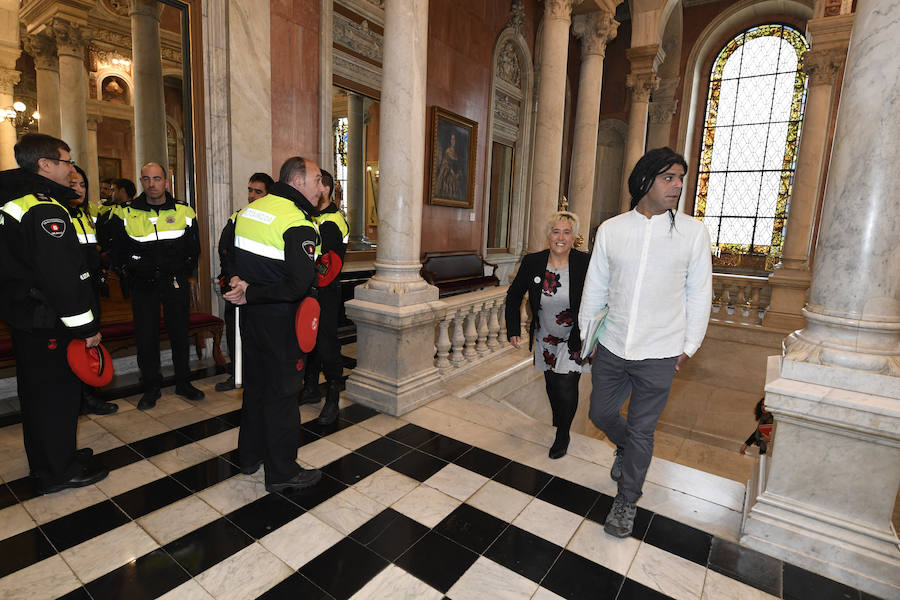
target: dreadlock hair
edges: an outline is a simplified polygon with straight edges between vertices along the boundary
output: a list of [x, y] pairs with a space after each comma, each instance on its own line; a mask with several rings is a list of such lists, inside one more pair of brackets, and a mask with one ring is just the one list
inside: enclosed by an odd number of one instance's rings
[[[662, 174], [672, 166], [678, 164], [687, 172], [688, 166], [683, 156], [668, 147], [662, 147], [648, 151], [637, 163], [628, 178], [628, 187], [631, 198], [630, 209], [633, 210], [644, 196], [648, 193], [658, 175]], [[671, 222], [670, 229], [674, 227], [675, 219], [674, 211], [668, 210]]]

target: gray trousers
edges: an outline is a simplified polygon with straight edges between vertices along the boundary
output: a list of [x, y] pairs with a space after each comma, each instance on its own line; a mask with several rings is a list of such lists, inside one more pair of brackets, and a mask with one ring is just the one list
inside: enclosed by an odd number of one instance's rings
[[[636, 502], [642, 494], [642, 488], [652, 456], [655, 428], [666, 403], [672, 384], [677, 357], [658, 359], [628, 360], [618, 357], [599, 344], [592, 362], [592, 390], [590, 398], [589, 416], [594, 425], [603, 432], [619, 448], [624, 450], [622, 457], [622, 477], [618, 483], [618, 492], [629, 502]], [[631, 395], [627, 418], [621, 417], [620, 408]]]

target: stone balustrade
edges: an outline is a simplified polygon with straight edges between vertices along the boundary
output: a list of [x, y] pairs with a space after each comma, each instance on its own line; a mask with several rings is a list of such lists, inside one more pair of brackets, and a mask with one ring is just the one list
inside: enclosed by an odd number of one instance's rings
[[769, 306], [771, 294], [771, 288], [766, 277], [713, 273], [713, 296], [710, 320], [719, 323], [736, 323], [744, 325], [762, 325], [762, 320]]
[[434, 303], [441, 306], [435, 312], [435, 365], [440, 371], [442, 377], [447, 378], [479, 362], [489, 355], [505, 350], [510, 347], [507, 338], [504, 315], [507, 286], [500, 286], [450, 297]]

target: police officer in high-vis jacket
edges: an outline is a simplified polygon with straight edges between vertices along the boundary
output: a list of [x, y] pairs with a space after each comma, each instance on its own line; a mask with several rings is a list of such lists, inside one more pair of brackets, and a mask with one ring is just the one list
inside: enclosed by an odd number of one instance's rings
[[343, 262], [348, 242], [349, 227], [343, 213], [331, 200], [334, 184], [333, 176], [323, 169], [322, 176], [325, 192], [321, 195], [318, 206], [320, 213], [315, 219], [321, 240], [322, 255], [319, 260], [320, 278], [317, 297], [321, 308], [320, 321], [315, 349], [310, 353], [305, 380], [302, 403], [320, 402], [319, 371], [324, 372], [327, 383], [325, 403], [318, 418], [319, 425], [330, 425], [338, 419], [338, 404], [343, 371], [343, 363], [338, 335], [338, 323], [341, 305], [341, 295], [340, 282], [337, 278]]
[[299, 347], [295, 331], [295, 316], [300, 301], [311, 292], [315, 280], [318, 237], [314, 219], [319, 213], [310, 201], [317, 199], [323, 190], [319, 166], [300, 157], [291, 157], [281, 167], [278, 182], [273, 184], [268, 193], [239, 212], [235, 222], [232, 252], [226, 253], [234, 263], [222, 268], [231, 275], [230, 288], [223, 298], [239, 307], [239, 319], [243, 353], [243, 406], [238, 446], [241, 472], [251, 474], [264, 464], [266, 489], [271, 492], [309, 487], [316, 484], [322, 476], [320, 471], [302, 469], [295, 460], [300, 435], [297, 399], [301, 389], [306, 357]]
[[142, 410], [152, 409], [161, 395], [159, 340], [160, 303], [162, 303], [165, 326], [171, 344], [176, 384], [175, 393], [189, 400], [200, 401], [205, 395], [190, 383], [188, 330], [190, 309], [190, 281], [201, 253], [195, 213], [191, 207], [178, 201], [166, 191], [166, 171], [158, 163], [149, 163], [141, 169], [141, 182], [144, 192], [128, 206], [120, 207], [110, 218], [113, 263], [126, 275], [131, 294], [138, 363], [144, 392], [137, 407]]
[[73, 169], [69, 146], [61, 140], [42, 134], [26, 134], [14, 147], [15, 158], [21, 168], [0, 173], [0, 304], [0, 316], [10, 327], [14, 351], [25, 448], [32, 477], [40, 494], [93, 484], [107, 476], [108, 470], [93, 464], [90, 448], [76, 451], [76, 429], [81, 400], [81, 384], [67, 364], [67, 345], [75, 338], [85, 339], [88, 347], [95, 347], [101, 340], [91, 279], [78, 244], [69, 214], [64, 206], [75, 193], [68, 185]]

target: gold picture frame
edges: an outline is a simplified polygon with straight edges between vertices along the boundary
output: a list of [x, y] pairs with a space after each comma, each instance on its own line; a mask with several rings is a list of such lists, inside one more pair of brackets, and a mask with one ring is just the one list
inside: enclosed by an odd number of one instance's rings
[[437, 106], [432, 106], [428, 143], [429, 177], [427, 188], [427, 200], [429, 204], [471, 209], [474, 205], [475, 173], [478, 123]]

